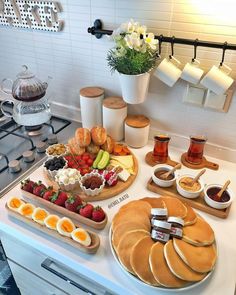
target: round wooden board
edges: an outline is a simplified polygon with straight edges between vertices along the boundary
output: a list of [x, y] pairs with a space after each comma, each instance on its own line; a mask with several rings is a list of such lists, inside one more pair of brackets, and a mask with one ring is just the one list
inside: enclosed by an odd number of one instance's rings
[[152, 167], [153, 167], [158, 164], [165, 164], [175, 167], [178, 163], [179, 165], [179, 163], [170, 159], [170, 157], [168, 157], [166, 162], [164, 163], [162, 163], [156, 162], [153, 156], [153, 155], [152, 151], [151, 151], [147, 153], [145, 157], [145, 159], [146, 163]]
[[219, 165], [215, 163], [209, 161], [204, 157], [203, 156], [202, 163], [198, 164], [192, 164], [187, 161], [186, 162], [186, 157], [187, 153], [183, 153], [181, 157], [181, 161], [183, 165], [189, 168], [193, 169], [197, 169], [208, 168], [213, 170], [217, 170], [219, 169]]
[[[138, 162], [135, 156], [131, 153], [133, 157], [134, 165], [134, 175], [131, 175], [127, 181], [125, 182], [119, 180], [117, 184], [113, 187], [104, 187], [103, 191], [98, 195], [94, 196], [90, 196], [86, 195], [82, 192], [80, 188], [74, 189], [76, 190], [71, 191], [71, 193], [76, 193], [80, 195], [81, 199], [82, 199], [87, 202], [98, 201], [108, 199], [113, 197], [121, 193], [130, 187], [131, 185], [134, 181], [138, 173]], [[47, 185], [52, 186], [55, 190], [59, 189], [59, 187], [57, 183], [50, 177], [46, 171], [44, 171], [44, 176], [47, 183]]]

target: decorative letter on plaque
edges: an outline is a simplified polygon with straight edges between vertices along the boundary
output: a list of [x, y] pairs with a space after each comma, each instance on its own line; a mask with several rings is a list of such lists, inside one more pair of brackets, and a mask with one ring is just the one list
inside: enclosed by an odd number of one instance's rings
[[63, 21], [58, 19], [58, 14], [61, 10], [59, 3], [55, 1], [47, 1], [13, 0], [0, 0], [0, 25], [10, 26], [17, 27], [49, 31], [57, 32], [61, 30], [63, 25]]

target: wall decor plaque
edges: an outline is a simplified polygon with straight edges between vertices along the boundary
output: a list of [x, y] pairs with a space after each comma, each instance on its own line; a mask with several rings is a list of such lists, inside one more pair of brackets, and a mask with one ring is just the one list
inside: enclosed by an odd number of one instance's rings
[[63, 21], [58, 18], [58, 14], [62, 11], [61, 7], [59, 3], [55, 1], [51, 1], [17, 0], [0, 0], [0, 25], [10, 26], [24, 28], [40, 30], [57, 32], [62, 30], [63, 25]]

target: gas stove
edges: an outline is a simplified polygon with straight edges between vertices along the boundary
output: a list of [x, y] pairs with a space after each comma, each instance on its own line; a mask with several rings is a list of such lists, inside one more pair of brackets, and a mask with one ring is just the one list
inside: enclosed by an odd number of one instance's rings
[[41, 165], [46, 160], [45, 150], [50, 145], [59, 142], [65, 143], [70, 138], [74, 136], [74, 130], [82, 125], [78, 122], [70, 121], [66, 119], [55, 116], [52, 116], [49, 122], [45, 123], [40, 126], [34, 126], [34, 128], [29, 128], [19, 125], [12, 119], [4, 117], [1, 117], [0, 124], [0, 197], [4, 195], [9, 190], [22, 179], [26, 177], [35, 169]]

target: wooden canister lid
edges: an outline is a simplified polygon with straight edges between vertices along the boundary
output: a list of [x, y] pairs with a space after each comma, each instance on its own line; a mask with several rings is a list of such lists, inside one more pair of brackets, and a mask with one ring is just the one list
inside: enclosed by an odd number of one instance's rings
[[127, 106], [126, 102], [121, 98], [123, 97], [114, 96], [113, 97], [109, 97], [104, 99], [103, 102], [103, 106], [110, 109], [121, 109], [126, 107]]
[[99, 87], [87, 87], [80, 89], [80, 95], [84, 97], [92, 98], [100, 96], [104, 94], [104, 89], [103, 89]]
[[150, 123], [150, 122], [149, 118], [148, 118], [143, 115], [128, 115], [126, 119], [125, 118], [125, 123], [129, 126], [135, 128], [143, 128], [149, 125]]

